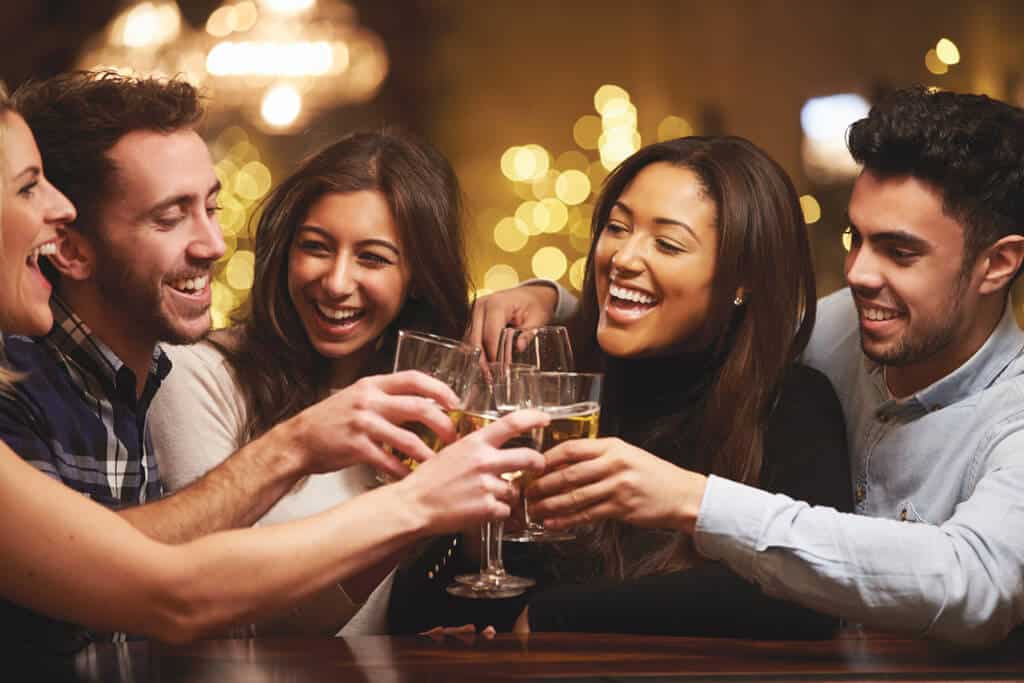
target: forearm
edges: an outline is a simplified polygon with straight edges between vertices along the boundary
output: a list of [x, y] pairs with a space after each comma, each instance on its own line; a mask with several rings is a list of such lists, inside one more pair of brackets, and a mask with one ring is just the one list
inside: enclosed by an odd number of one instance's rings
[[988, 509], [974, 511], [964, 503], [953, 518], [941, 526], [913, 524], [840, 513], [826, 508], [818, 508], [712, 477], [697, 521], [696, 546], [703, 555], [725, 562], [739, 574], [759, 584], [766, 593], [879, 628], [899, 629], [965, 645], [981, 645], [997, 641], [1024, 618], [1024, 609], [1020, 589], [1024, 536], [1014, 514]]
[[287, 425], [283, 424], [242, 448], [193, 483], [160, 500], [117, 511], [123, 518], [151, 538], [167, 543], [182, 543], [216, 531], [253, 525], [272, 506], [293, 487], [300, 476], [299, 457], [292, 449], [286, 434]]

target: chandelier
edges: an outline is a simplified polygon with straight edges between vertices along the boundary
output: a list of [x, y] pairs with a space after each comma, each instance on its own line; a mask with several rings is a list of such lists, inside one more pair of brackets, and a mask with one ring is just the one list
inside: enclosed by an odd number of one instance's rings
[[210, 114], [239, 112], [267, 133], [290, 133], [308, 123], [318, 112], [341, 105], [367, 101], [376, 94], [388, 71], [387, 53], [379, 36], [359, 24], [355, 10], [341, 0], [245, 0], [225, 2], [209, 15], [202, 29], [194, 29], [183, 22], [176, 2], [167, 0], [128, 3], [110, 23], [105, 31], [86, 46], [77, 66], [86, 69], [110, 69], [125, 73], [164, 76], [180, 75], [201, 88], [210, 96]]

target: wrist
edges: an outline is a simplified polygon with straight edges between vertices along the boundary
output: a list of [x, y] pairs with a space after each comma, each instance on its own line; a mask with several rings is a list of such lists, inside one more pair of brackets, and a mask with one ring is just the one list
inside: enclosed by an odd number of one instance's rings
[[678, 496], [678, 503], [676, 511], [676, 526], [688, 534], [694, 533], [708, 482], [707, 476], [683, 470], [682, 474], [684, 478], [680, 486], [681, 495]]
[[383, 502], [385, 508], [395, 515], [398, 532], [409, 541], [415, 541], [435, 534], [434, 526], [436, 521], [431, 507], [423, 502], [415, 488], [406, 478], [375, 490], [388, 497]]
[[523, 283], [523, 286], [534, 288], [535, 293], [539, 295], [541, 305], [545, 307], [549, 315], [553, 315], [557, 310], [559, 298], [559, 290], [557, 286], [554, 282], [542, 279], [533, 279]]
[[264, 456], [266, 467], [278, 477], [293, 482], [308, 474], [310, 452], [304, 445], [305, 441], [302, 437], [304, 430], [302, 413], [280, 423], [253, 441], [251, 445], [257, 445]]

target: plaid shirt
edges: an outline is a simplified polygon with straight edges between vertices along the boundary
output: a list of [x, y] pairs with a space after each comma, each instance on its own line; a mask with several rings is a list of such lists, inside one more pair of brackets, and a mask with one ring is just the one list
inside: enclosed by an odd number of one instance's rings
[[[116, 509], [140, 504], [161, 497], [162, 489], [146, 420], [147, 409], [172, 364], [159, 347], [154, 350], [153, 361], [141, 398], [137, 398], [135, 374], [89, 330], [86, 324], [55, 296], [50, 300], [55, 322], [49, 334], [40, 338], [8, 336], [2, 348], [9, 367], [25, 374], [11, 395], [0, 395], [0, 438], [16, 453], [43, 472], [108, 508]], [[33, 647], [64, 650], [82, 646], [90, 638], [81, 629], [33, 615], [41, 628], [25, 631], [23, 615], [18, 615], [17, 624], [11, 622], [11, 610], [26, 612], [10, 605], [0, 603], [0, 626], [15, 626]]]

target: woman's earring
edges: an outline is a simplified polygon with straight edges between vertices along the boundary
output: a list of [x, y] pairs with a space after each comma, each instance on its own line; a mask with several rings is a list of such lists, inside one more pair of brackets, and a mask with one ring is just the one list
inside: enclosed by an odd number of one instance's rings
[[737, 295], [734, 299], [734, 306], [738, 307], [742, 305], [744, 303], [744, 299], [741, 295]]

